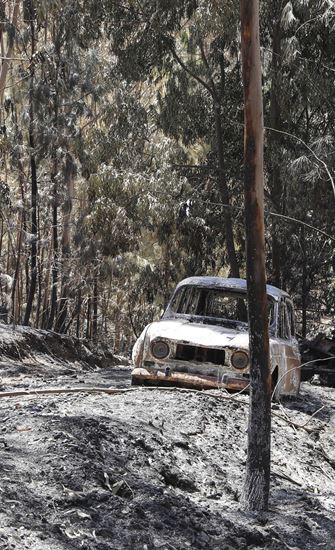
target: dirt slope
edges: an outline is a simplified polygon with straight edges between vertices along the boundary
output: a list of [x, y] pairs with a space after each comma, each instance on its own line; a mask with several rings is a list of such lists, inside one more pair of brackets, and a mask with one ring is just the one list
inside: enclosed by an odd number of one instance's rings
[[[76, 549], [104, 550], [111, 549], [219, 549], [335, 549], [335, 440], [335, 390], [304, 384], [300, 398], [293, 402], [274, 408], [273, 429], [271, 507], [267, 514], [255, 515], [242, 512], [240, 500], [246, 454], [247, 396], [237, 396], [236, 401], [202, 394], [140, 389], [113, 396], [87, 393], [0, 398], [0, 548], [41, 550]], [[29, 358], [19, 361], [3, 357], [0, 369], [2, 389], [93, 385], [129, 387], [129, 367], [87, 367], [81, 361], [68, 362], [50, 355], [31, 353]]]

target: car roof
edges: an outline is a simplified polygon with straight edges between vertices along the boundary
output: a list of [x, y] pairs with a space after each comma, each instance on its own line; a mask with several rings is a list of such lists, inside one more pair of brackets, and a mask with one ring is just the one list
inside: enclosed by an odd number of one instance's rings
[[[184, 286], [197, 286], [209, 288], [216, 288], [231, 289], [236, 290], [247, 291], [247, 283], [245, 279], [233, 278], [228, 278], [208, 276], [199, 276], [197, 277], [190, 277], [183, 280], [177, 285], [176, 290]], [[275, 299], [275, 300], [279, 300], [283, 297], [290, 297], [286, 292], [271, 285], [266, 285], [267, 294]]]

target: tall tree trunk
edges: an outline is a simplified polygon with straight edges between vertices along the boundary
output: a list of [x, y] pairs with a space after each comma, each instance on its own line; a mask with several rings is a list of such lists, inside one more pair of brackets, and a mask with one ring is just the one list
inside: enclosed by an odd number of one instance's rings
[[[272, 53], [272, 73], [270, 103], [270, 127], [276, 130], [281, 130], [281, 113], [279, 96], [282, 92], [281, 83], [281, 9], [279, 5], [279, 13], [277, 13], [277, 20], [274, 26], [273, 34]], [[270, 131], [269, 135], [270, 155], [270, 179], [269, 183], [271, 192], [271, 199], [276, 211], [282, 214], [282, 202], [283, 196], [281, 170], [281, 157], [280, 153], [281, 137], [279, 133], [275, 131]], [[282, 249], [280, 239], [278, 239], [276, 224], [274, 224], [272, 230], [272, 283], [278, 287], [282, 287], [282, 280], [281, 276], [282, 268]]]
[[50, 306], [50, 313], [48, 321], [48, 329], [50, 330], [53, 328], [54, 320], [56, 316], [57, 312], [58, 282], [58, 269], [59, 257], [58, 234], [58, 203], [57, 194], [56, 183], [54, 183], [54, 201], [52, 209], [52, 235], [53, 249], [52, 272], [51, 301]]
[[2, 255], [3, 240], [4, 236], [4, 221], [2, 217], [1, 218], [1, 222], [0, 239], [0, 258]]
[[81, 318], [82, 300], [82, 295], [80, 287], [78, 290], [77, 300], [76, 317], [76, 337], [79, 338], [80, 338], [80, 328], [81, 330], [80, 322]]
[[221, 39], [219, 45], [218, 57], [220, 69], [220, 86], [219, 93], [216, 93], [217, 98], [214, 103], [215, 113], [214, 111], [215, 119], [216, 133], [218, 154], [219, 174], [219, 186], [224, 204], [228, 206], [224, 213], [225, 231], [227, 250], [230, 267], [230, 275], [237, 278], [241, 277], [236, 253], [233, 230], [232, 213], [230, 207], [231, 204], [229, 191], [226, 179], [224, 145], [224, 139], [222, 125], [222, 114], [221, 112], [226, 92], [226, 83], [225, 66], [224, 51], [225, 45], [223, 39]]
[[29, 292], [28, 297], [24, 321], [25, 326], [29, 324], [36, 289], [37, 273], [37, 236], [38, 232], [37, 221], [37, 195], [38, 191], [36, 162], [35, 155], [35, 147], [34, 126], [35, 122], [34, 103], [34, 76], [35, 72], [34, 67], [33, 60], [35, 52], [35, 22], [33, 2], [30, 0], [29, 4], [30, 10], [31, 53], [30, 74], [29, 109], [29, 134], [30, 156], [31, 178], [31, 259], [31, 271]]
[[17, 246], [17, 253], [15, 269], [13, 278], [11, 294], [12, 321], [17, 324], [18, 320], [16, 313], [17, 311], [16, 302], [16, 293], [19, 280], [20, 268], [21, 262], [22, 240], [23, 230], [22, 232], [23, 220], [23, 210], [20, 214], [20, 220], [18, 229]]
[[[48, 321], [48, 329], [52, 329], [57, 318], [58, 310], [58, 291], [59, 269], [59, 253], [58, 230], [58, 186], [57, 177], [59, 166], [56, 150], [57, 146], [57, 140], [54, 144], [51, 179], [53, 183], [53, 195], [52, 218], [52, 235], [53, 249], [52, 272], [51, 301], [50, 299], [50, 313]], [[59, 107], [58, 90], [56, 84], [56, 91], [53, 104], [54, 124], [55, 129], [57, 132], [58, 125]], [[57, 64], [56, 68], [57, 76], [59, 73], [59, 45], [56, 49], [57, 57]]]
[[91, 337], [91, 305], [92, 301], [91, 296], [89, 296], [87, 302], [86, 324], [86, 338], [88, 341]]
[[[44, 248], [40, 249], [40, 253], [38, 256], [38, 281], [37, 302], [36, 313], [35, 326], [38, 327], [40, 323], [41, 310], [42, 304], [43, 283], [44, 261]], [[41, 237], [40, 214], [40, 210], [38, 207], [38, 239], [41, 243]]]
[[[0, 107], [2, 107], [3, 103], [5, 89], [9, 65], [10, 65], [10, 57], [12, 56], [14, 45], [15, 32], [8, 32], [8, 41], [5, 59], [2, 59], [1, 65], [0, 78]], [[15, 29], [17, 25], [18, 16], [19, 14], [20, 0], [15, 0], [13, 12], [11, 19], [11, 26]], [[5, 11], [4, 8], [4, 2], [0, 2], [0, 9], [1, 17], [3, 17]], [[0, 30], [0, 39], [2, 40], [3, 29], [3, 25], [1, 25]], [[1, 21], [5, 21], [2, 18]]]
[[47, 267], [45, 270], [44, 292], [42, 312], [41, 323], [40, 325], [42, 329], [46, 329], [48, 327], [49, 313], [49, 309], [50, 277], [50, 271], [49, 267], [51, 264], [52, 253], [53, 251], [52, 242], [49, 245], [47, 256]]
[[63, 206], [63, 228], [61, 248], [62, 254], [61, 269], [62, 275], [61, 294], [59, 306], [59, 313], [56, 324], [56, 331], [61, 333], [65, 332], [68, 312], [68, 304], [70, 279], [70, 264], [69, 266], [71, 255], [71, 231], [70, 231], [72, 207], [73, 203], [74, 184], [75, 166], [71, 155], [68, 153], [66, 158], [65, 169], [65, 180], [67, 191], [67, 196]]
[[301, 228], [301, 238], [300, 238], [302, 254], [302, 286], [301, 290], [302, 304], [302, 337], [305, 338], [307, 333], [307, 300], [308, 296], [307, 277], [307, 260], [306, 247], [305, 228], [303, 225]]
[[224, 213], [225, 235], [231, 275], [233, 277], [239, 278], [240, 274], [236, 253], [234, 240], [232, 216], [230, 208], [231, 202], [225, 174], [225, 168], [224, 145], [221, 118], [221, 108], [219, 104], [215, 104], [215, 117], [216, 133], [219, 169], [219, 187], [223, 203], [228, 206]]
[[96, 269], [93, 280], [93, 310], [92, 331], [92, 339], [95, 345], [96, 343], [97, 345], [98, 329], [98, 276], [97, 267]]
[[[20, 191], [22, 203], [22, 208], [18, 230], [17, 258], [16, 263], [13, 280], [11, 300], [12, 304], [12, 316], [13, 322], [18, 323], [20, 316], [19, 292], [16, 291], [19, 284], [22, 260], [23, 237], [26, 230], [25, 192], [24, 172], [21, 159], [19, 159], [18, 163]], [[16, 131], [17, 134], [17, 119], [16, 108], [14, 112]]]
[[3, 34], [5, 23], [6, 18], [5, 5], [5, 0], [0, 0], [0, 44], [3, 38]]
[[[219, 61], [221, 72], [221, 79], [220, 94], [218, 94], [211, 72], [210, 66], [207, 59], [202, 41], [200, 39], [199, 43], [200, 53], [209, 78], [207, 82], [194, 73], [187, 66], [182, 60], [174, 49], [169, 48], [174, 58], [183, 69], [209, 92], [213, 101], [216, 135], [219, 172], [219, 190], [221, 194], [222, 200], [227, 210], [224, 216], [227, 249], [231, 273], [233, 277], [239, 277], [239, 270], [234, 241], [230, 197], [225, 172], [225, 164], [224, 145], [221, 116], [221, 109], [224, 96], [224, 88], [225, 84], [224, 71], [224, 62], [222, 54]], [[223, 44], [221, 48], [223, 51]]]
[[271, 388], [271, 376], [269, 352], [265, 259], [264, 210], [263, 140], [263, 109], [261, 79], [261, 68], [259, 34], [259, 0], [241, 0], [241, 29], [245, 116], [244, 150], [245, 160], [245, 196], [247, 259], [247, 273], [250, 343], [250, 409], [249, 413], [247, 470], [244, 491], [244, 500], [248, 510], [266, 510], [268, 505], [270, 474]]

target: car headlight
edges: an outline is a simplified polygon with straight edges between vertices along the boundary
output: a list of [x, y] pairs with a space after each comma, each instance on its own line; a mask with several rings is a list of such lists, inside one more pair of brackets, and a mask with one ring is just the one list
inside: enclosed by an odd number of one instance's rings
[[245, 369], [248, 365], [249, 361], [249, 357], [247, 353], [243, 351], [236, 351], [232, 354], [231, 358], [231, 362], [233, 367], [237, 369]]
[[163, 341], [159, 340], [155, 340], [151, 345], [151, 352], [153, 356], [157, 359], [164, 359], [169, 355], [170, 349], [168, 345], [168, 344]]

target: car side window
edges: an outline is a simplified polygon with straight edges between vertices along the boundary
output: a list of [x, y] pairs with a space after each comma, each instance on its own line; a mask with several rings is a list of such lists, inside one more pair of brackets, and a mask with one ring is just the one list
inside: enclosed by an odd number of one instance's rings
[[292, 302], [291, 302], [287, 300], [286, 302], [286, 306], [289, 320], [291, 332], [291, 336], [294, 337], [295, 335], [295, 324], [294, 311]]
[[281, 302], [280, 307], [280, 337], [284, 339], [290, 339], [291, 335], [291, 331], [290, 322], [285, 302]]

